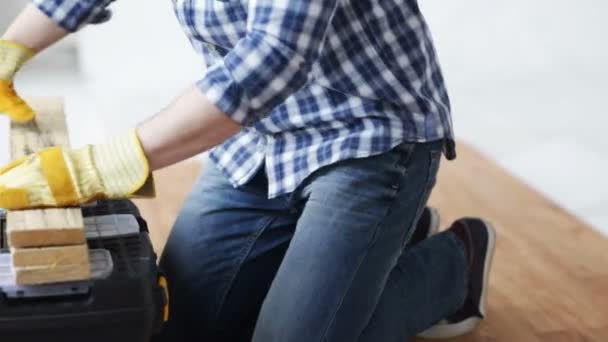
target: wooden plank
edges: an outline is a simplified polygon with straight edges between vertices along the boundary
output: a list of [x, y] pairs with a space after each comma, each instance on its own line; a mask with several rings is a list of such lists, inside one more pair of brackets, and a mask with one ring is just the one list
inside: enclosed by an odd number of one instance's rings
[[[437, 184], [431, 198], [431, 204], [439, 209], [444, 229], [455, 219], [465, 216], [481, 216], [492, 222], [498, 232], [497, 247], [490, 282], [488, 302], [488, 316], [472, 334], [452, 339], [451, 342], [465, 342], [488, 341], [496, 342], [529, 341], [551, 341], [559, 336], [568, 341], [608, 341], [608, 251], [608, 240], [592, 228], [507, 172], [490, 159], [463, 143], [458, 143], [458, 160], [451, 162], [442, 162]], [[200, 169], [199, 163], [181, 163], [156, 173], [157, 199], [136, 201], [150, 225], [150, 234], [157, 251], [161, 251], [182, 203], [198, 176]], [[411, 339], [421, 342], [430, 340], [422, 339]]]
[[63, 101], [56, 98], [36, 98], [27, 100], [37, 114], [36, 119], [31, 122], [23, 124], [12, 122], [10, 134], [11, 156], [14, 159], [34, 153], [48, 147], [55, 146], [69, 147], [69, 137], [67, 129], [67, 124], [65, 119]]
[[[69, 140], [63, 107], [63, 103], [60, 99], [42, 98], [28, 100], [37, 114], [36, 120], [27, 124], [12, 123], [10, 135], [11, 155], [13, 159], [28, 155], [50, 146], [69, 146]], [[61, 244], [61, 238], [66, 237], [65, 244], [75, 244], [73, 235], [65, 232], [65, 228], [75, 228], [73, 224], [78, 224], [80, 229], [84, 230], [84, 224], [82, 220], [82, 215], [79, 208], [67, 208], [69, 209], [25, 211], [21, 213], [10, 213], [6, 223], [11, 227], [9, 234], [9, 241], [16, 240], [26, 243], [18, 246], [40, 246], [39, 241], [51, 238], [51, 245]], [[29, 229], [28, 224], [33, 224], [35, 229]], [[19, 235], [19, 238], [13, 239], [12, 235]], [[15, 223], [10, 222], [16, 216]], [[34, 242], [28, 245], [28, 239]]]
[[71, 245], [84, 244], [86, 241], [83, 218], [80, 210], [50, 209], [43, 210], [9, 211], [7, 214], [7, 232], [9, 245], [16, 248]]
[[11, 249], [12, 263], [14, 267], [47, 266], [49, 266], [80, 264], [90, 259], [87, 245], [76, 245], [74, 246], [48, 247], [42, 248], [25, 248]]
[[[18, 211], [10, 211], [7, 216], [7, 233], [13, 259], [22, 264], [41, 262], [47, 258], [57, 261], [53, 256], [71, 256], [61, 263], [53, 262], [46, 265], [31, 267], [20, 267], [14, 264], [14, 271], [17, 284], [24, 285], [86, 279], [90, 276], [90, 267], [88, 253], [74, 253], [74, 246], [63, 247], [67, 245], [80, 244], [80, 249], [87, 249], [83, 218], [80, 208], [66, 208], [64, 209], [45, 209]], [[50, 146], [69, 146], [69, 140], [63, 106], [63, 101], [55, 98], [36, 98], [27, 100], [37, 113], [36, 121], [24, 124], [11, 123], [10, 139], [11, 157], [14, 159], [31, 154]], [[47, 247], [27, 250], [21, 247], [43, 247]], [[73, 263], [67, 264], [67, 259]]]
[[75, 281], [91, 278], [90, 265], [87, 260], [86, 263], [63, 265], [51, 266], [15, 267], [14, 270], [16, 283], [20, 285], [34, 285], [59, 282]]

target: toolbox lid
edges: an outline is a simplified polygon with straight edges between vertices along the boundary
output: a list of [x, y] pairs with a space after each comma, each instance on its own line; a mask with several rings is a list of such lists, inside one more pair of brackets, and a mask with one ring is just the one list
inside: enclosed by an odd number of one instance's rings
[[112, 215], [90, 216], [84, 217], [85, 231], [87, 239], [91, 239], [111, 237], [119, 237], [139, 234], [140, 230], [140, 225], [136, 218], [130, 214], [114, 214]]

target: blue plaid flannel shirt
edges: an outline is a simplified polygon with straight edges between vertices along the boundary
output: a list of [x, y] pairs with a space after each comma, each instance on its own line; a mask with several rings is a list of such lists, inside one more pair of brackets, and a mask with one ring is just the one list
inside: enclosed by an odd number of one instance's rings
[[[264, 165], [269, 182], [268, 197], [273, 197], [293, 191], [310, 174], [321, 167], [344, 159], [370, 156], [385, 152], [403, 142], [445, 141], [445, 153], [448, 159], [455, 158], [453, 135], [448, 97], [429, 31], [415, 0], [173, 0], [176, 15], [195, 49], [201, 54], [207, 65], [206, 73], [197, 83], [201, 91], [226, 114], [244, 126], [242, 131], [211, 151], [210, 156], [236, 187], [244, 184]], [[113, 0], [32, 0], [44, 13], [69, 31], [75, 31], [87, 24], [103, 22], [111, 18], [108, 6]]]

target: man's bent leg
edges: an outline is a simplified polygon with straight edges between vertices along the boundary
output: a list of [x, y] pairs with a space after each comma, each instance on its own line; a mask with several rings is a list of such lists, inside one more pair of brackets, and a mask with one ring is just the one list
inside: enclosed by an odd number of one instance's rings
[[433, 324], [458, 310], [464, 302], [467, 292], [467, 267], [462, 243], [453, 233], [446, 231], [427, 239], [405, 251], [392, 271], [371, 320], [361, 336], [357, 341], [362, 342], [374, 342], [378, 341], [395, 342], [402, 342], [428, 328]]
[[211, 162], [187, 199], [171, 233], [160, 261], [160, 266], [167, 276], [170, 288], [170, 319], [161, 335], [155, 341], [249, 341], [257, 314], [293, 233], [297, 216], [286, 209], [286, 201], [281, 198], [268, 200], [266, 179], [262, 171], [248, 184], [236, 190]]
[[[345, 161], [325, 168], [312, 175], [300, 192], [306, 202], [293, 239], [262, 307], [253, 338], [254, 342], [281, 342], [356, 341], [369, 322], [381, 297], [390, 274], [397, 263], [404, 245], [410, 237], [411, 228], [427, 200], [430, 190], [434, 184], [440, 156], [440, 143], [428, 143], [403, 146], [380, 156]], [[421, 285], [407, 296], [420, 296], [425, 289]], [[387, 332], [385, 341], [394, 341], [390, 335], [396, 336], [400, 331]], [[419, 281], [412, 277], [411, 282]]]

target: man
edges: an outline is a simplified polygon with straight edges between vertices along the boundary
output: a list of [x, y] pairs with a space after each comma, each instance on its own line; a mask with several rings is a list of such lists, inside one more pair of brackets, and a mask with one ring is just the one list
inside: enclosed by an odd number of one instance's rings
[[[452, 160], [455, 155], [448, 98], [427, 26], [415, 1], [293, 0], [174, 0], [175, 12], [193, 45], [209, 65], [204, 77], [172, 103], [128, 134], [103, 144], [76, 149], [52, 148], [13, 163], [0, 172], [0, 206], [12, 209], [80, 204], [98, 198], [124, 198], [136, 194], [151, 172], [209, 149], [212, 163], [204, 172], [181, 211], [159, 263], [169, 277], [172, 315], [159, 341], [401, 341], [409, 336], [448, 337], [471, 331], [484, 316], [487, 281], [496, 234], [483, 220], [469, 218], [458, 220], [447, 231], [436, 234], [438, 220], [434, 211], [424, 207], [435, 181], [442, 153]], [[110, 0], [34, 0], [11, 25], [0, 44], [0, 110], [18, 121], [29, 121], [35, 114], [15, 93], [12, 80], [19, 67], [38, 52], [87, 24], [108, 21]]]

